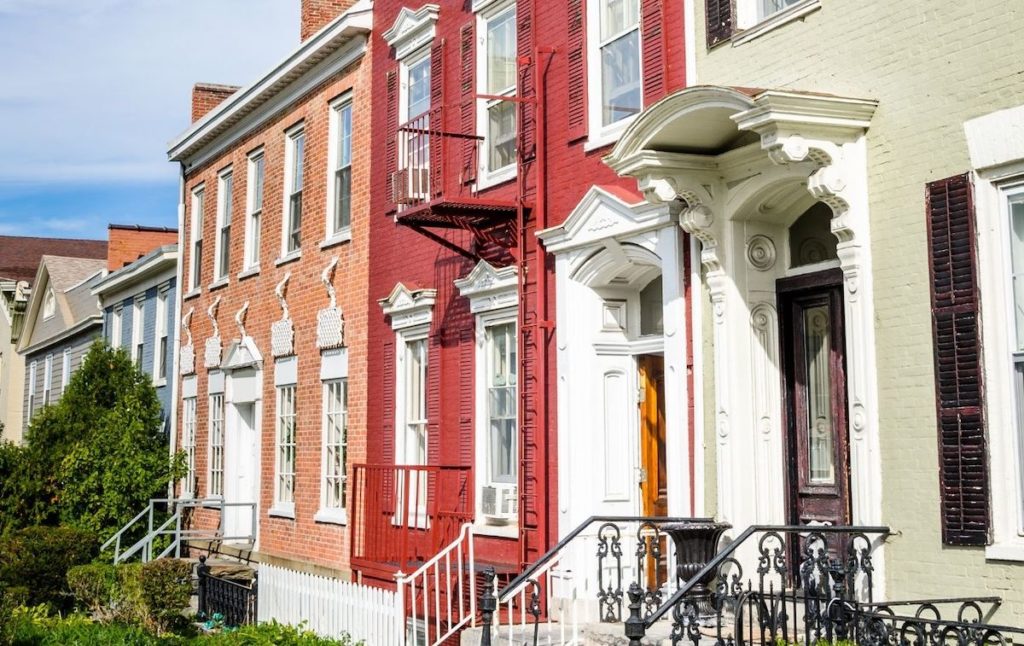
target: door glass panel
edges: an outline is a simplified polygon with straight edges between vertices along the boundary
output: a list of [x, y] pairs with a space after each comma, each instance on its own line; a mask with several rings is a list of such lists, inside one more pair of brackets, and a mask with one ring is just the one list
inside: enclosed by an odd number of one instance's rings
[[805, 379], [807, 398], [808, 476], [811, 484], [835, 484], [834, 454], [834, 431], [832, 423], [830, 356], [830, 316], [827, 304], [806, 308], [803, 313], [805, 360]]

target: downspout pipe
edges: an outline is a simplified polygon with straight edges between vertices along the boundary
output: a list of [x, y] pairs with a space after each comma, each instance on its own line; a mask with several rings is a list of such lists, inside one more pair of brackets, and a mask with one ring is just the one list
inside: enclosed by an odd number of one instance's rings
[[[184, 283], [185, 221], [186, 180], [186, 167], [184, 161], [179, 161], [179, 193], [180, 197], [177, 211], [178, 229], [178, 247], [176, 275], [174, 330], [172, 349], [171, 368], [171, 399], [169, 445], [169, 456], [172, 460], [177, 452], [177, 437], [178, 429], [177, 420], [179, 401], [180, 375], [179, 361], [180, 353], [180, 324], [182, 313]], [[172, 500], [175, 496], [175, 480], [168, 481], [167, 497]]]

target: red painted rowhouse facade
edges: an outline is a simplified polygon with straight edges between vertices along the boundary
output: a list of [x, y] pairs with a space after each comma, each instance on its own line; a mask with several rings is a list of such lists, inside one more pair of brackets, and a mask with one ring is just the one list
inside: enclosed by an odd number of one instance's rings
[[[639, 333], [639, 294], [664, 272], [666, 305], [681, 322], [688, 316], [689, 240], [674, 223], [675, 212], [644, 210], [633, 179], [621, 179], [601, 161], [637, 112], [686, 84], [684, 4], [659, 0], [494, 1], [414, 3], [403, 0], [376, 0], [374, 8], [371, 129], [380, 135], [371, 151], [368, 352], [367, 457], [369, 465], [423, 465], [414, 467], [356, 466], [352, 506], [356, 520], [352, 569], [385, 584], [405, 560], [420, 561], [458, 525], [432, 520], [444, 517], [476, 523], [478, 560], [510, 573], [535, 560], [584, 517], [598, 513], [668, 513], [664, 507], [643, 509], [630, 491], [618, 506], [575, 501], [569, 490], [599, 489], [597, 475], [574, 470], [571, 488], [564, 473], [571, 455], [587, 456], [584, 444], [601, 444], [598, 429], [575, 450], [587, 431], [573, 421], [572, 400], [592, 390], [597, 409], [601, 382], [588, 383], [591, 368], [558, 364], [573, 361], [570, 346], [577, 327], [589, 330], [557, 291], [555, 268], [564, 256], [567, 268], [582, 257], [607, 258], [625, 244], [614, 235], [671, 238], [672, 268], [639, 247], [596, 273], [590, 286], [622, 311], [604, 309], [611, 323], [593, 329], [626, 349], [625, 377], [607, 388], [635, 387], [640, 354], [665, 355], [675, 377], [659, 394], [673, 406], [683, 440], [670, 439], [670, 452], [684, 464], [692, 454], [689, 325], [662, 342]], [[627, 427], [603, 445], [605, 463], [614, 463], [616, 441], [626, 448], [621, 465], [633, 477], [637, 432]], [[677, 488], [685, 499], [671, 503], [677, 512], [691, 511], [693, 466], [687, 462]], [[637, 424], [635, 398], [603, 425]], [[395, 518], [407, 513], [406, 532], [397, 531]], [[547, 244], [566, 249], [563, 256], [544, 249]], [[416, 523], [420, 508], [432, 521]], [[608, 232], [604, 241], [586, 232]]]

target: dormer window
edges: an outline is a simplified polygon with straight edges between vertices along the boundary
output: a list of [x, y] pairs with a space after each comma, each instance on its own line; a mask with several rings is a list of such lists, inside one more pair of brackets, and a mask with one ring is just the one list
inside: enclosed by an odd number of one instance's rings
[[55, 309], [56, 305], [55, 300], [55, 296], [51, 287], [46, 293], [43, 306], [43, 318], [46, 319], [51, 318], [55, 313]]

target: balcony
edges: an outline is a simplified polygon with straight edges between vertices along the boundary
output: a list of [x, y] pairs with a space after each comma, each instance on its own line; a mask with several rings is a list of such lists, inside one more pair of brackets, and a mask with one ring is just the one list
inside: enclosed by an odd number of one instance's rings
[[392, 202], [396, 205], [396, 222], [415, 228], [462, 229], [473, 232], [475, 236], [485, 238], [487, 231], [515, 219], [517, 211], [517, 199], [508, 196], [503, 199], [480, 198], [474, 187], [480, 137], [443, 130], [444, 116], [442, 108], [435, 108], [400, 125], [397, 132], [396, 149], [397, 165], [390, 178]]
[[356, 465], [354, 469], [352, 498], [353, 528], [351, 559], [353, 570], [390, 580], [397, 571], [410, 572], [434, 555], [458, 536], [462, 524], [472, 520], [471, 479], [470, 467], [429, 465]]

